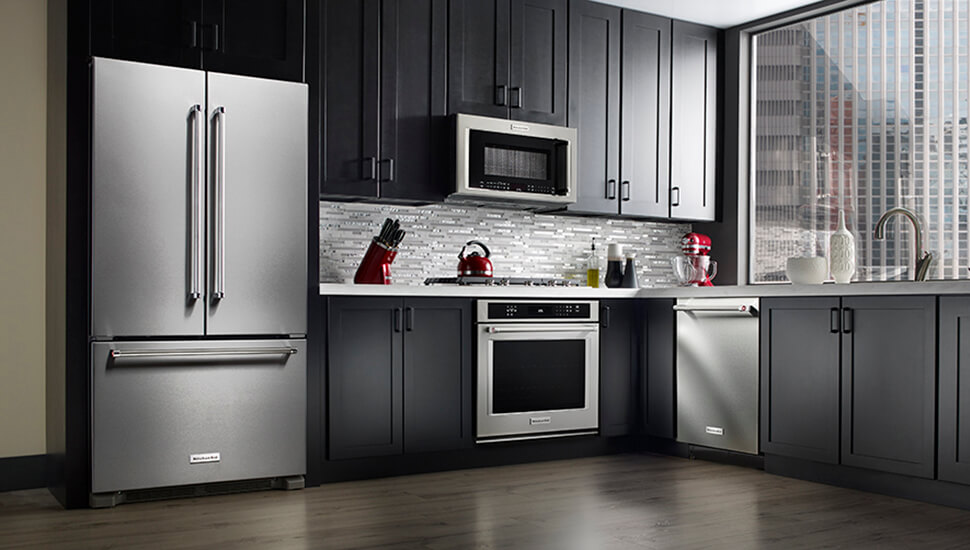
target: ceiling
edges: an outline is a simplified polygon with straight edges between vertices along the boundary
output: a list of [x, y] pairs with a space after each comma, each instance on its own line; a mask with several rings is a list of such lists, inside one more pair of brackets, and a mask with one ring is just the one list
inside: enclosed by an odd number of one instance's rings
[[645, 12], [722, 28], [726, 28], [817, 2], [819, 0], [596, 0], [605, 3], [630, 8]]

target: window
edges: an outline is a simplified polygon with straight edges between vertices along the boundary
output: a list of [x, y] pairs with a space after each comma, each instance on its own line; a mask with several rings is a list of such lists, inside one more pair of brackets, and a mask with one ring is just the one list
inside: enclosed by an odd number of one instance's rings
[[876, 222], [885, 210], [899, 206], [911, 209], [923, 220], [923, 247], [936, 256], [928, 279], [970, 279], [968, 248], [968, 105], [967, 34], [970, 27], [970, 1], [883, 0], [755, 35], [755, 125], [754, 200], [751, 273], [752, 282], [786, 281], [785, 262], [790, 256], [828, 255], [829, 236], [836, 230], [841, 209], [856, 239], [857, 281], [911, 280], [914, 254], [912, 226], [901, 216], [889, 221], [884, 241], [871, 238]]

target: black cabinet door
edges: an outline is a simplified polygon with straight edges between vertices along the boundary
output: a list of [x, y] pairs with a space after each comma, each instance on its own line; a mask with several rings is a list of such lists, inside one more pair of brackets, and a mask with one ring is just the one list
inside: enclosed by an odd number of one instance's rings
[[203, 53], [203, 67], [210, 71], [249, 75], [267, 78], [304, 81], [304, 30], [305, 13], [304, 0], [205, 0], [200, 40]]
[[457, 449], [472, 446], [474, 439], [472, 432], [472, 308], [470, 299], [428, 299], [409, 299], [405, 301], [404, 364], [404, 451], [408, 453]]
[[509, 0], [449, 0], [449, 24], [448, 97], [449, 113], [463, 113], [502, 118], [508, 118], [509, 94]]
[[970, 484], [970, 456], [963, 453], [970, 450], [970, 297], [947, 297], [940, 297], [939, 340], [939, 382], [938, 439], [939, 443], [938, 470], [939, 479], [957, 483]]
[[320, 72], [323, 88], [321, 100], [320, 179], [320, 194], [348, 197], [379, 197], [379, 56], [380, 0], [329, 0], [324, 3], [321, 18], [321, 41]]
[[641, 307], [642, 317], [641, 327], [643, 342], [644, 371], [641, 375], [641, 411], [644, 433], [651, 436], [673, 439], [676, 434], [675, 367], [675, 352], [676, 346], [675, 325], [676, 319], [673, 309], [675, 299], [647, 299]]
[[569, 99], [568, 124], [578, 132], [577, 202], [567, 207], [572, 212], [602, 214], [618, 214], [620, 110], [620, 37], [621, 9], [586, 0], [573, 0], [570, 5], [569, 52]]
[[328, 368], [327, 394], [329, 447], [329, 459], [340, 459], [397, 454], [403, 451], [402, 425], [403, 317], [402, 299], [396, 298], [331, 297], [329, 303], [327, 364]]
[[519, 120], [558, 125], [566, 125], [567, 55], [567, 0], [511, 0], [510, 27], [510, 74], [508, 96], [510, 118]]
[[932, 296], [894, 296], [890, 297], [845, 297], [842, 301], [842, 431], [841, 458], [843, 464], [932, 479], [935, 470], [936, 360], [936, 298]]
[[671, 45], [670, 41], [671, 23], [669, 19], [627, 10], [623, 11], [622, 55], [622, 90], [621, 179], [619, 183], [620, 213], [627, 215], [663, 218], [670, 216], [670, 175], [669, 170]]
[[195, 68], [201, 68], [202, 54], [199, 44], [202, 16], [202, 0], [91, 0], [91, 45], [93, 55], [98, 56], [157, 64]]
[[763, 299], [760, 323], [761, 339], [761, 435], [762, 449], [765, 453], [835, 464], [839, 463], [840, 337], [840, 300], [836, 297]]
[[411, 0], [405, 3], [387, 0], [382, 4], [381, 33], [381, 131], [379, 169], [379, 193], [381, 198], [420, 201], [441, 201], [449, 192], [447, 174], [448, 165], [446, 152], [450, 141], [448, 132], [446, 79], [447, 63], [447, 0]]
[[718, 30], [712, 28], [674, 20], [672, 30], [671, 136], [670, 201], [670, 216], [675, 219], [705, 221], [714, 221], [716, 214], [716, 135], [717, 125], [716, 98], [717, 52]]
[[637, 341], [635, 331], [635, 308], [632, 300], [601, 300], [600, 305], [600, 393], [599, 397], [600, 409], [600, 434], [606, 436], [619, 436], [634, 433], [636, 426], [636, 391]]

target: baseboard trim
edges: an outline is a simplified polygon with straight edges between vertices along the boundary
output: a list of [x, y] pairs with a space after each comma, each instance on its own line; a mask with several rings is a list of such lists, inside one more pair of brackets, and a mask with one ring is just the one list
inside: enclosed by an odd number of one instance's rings
[[46, 469], [47, 455], [31, 455], [27, 456], [0, 458], [0, 492], [41, 488], [46, 486]]

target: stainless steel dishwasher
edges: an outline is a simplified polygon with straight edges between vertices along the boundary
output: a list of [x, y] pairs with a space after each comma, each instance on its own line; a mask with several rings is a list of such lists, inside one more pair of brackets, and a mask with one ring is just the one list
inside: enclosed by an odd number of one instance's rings
[[758, 316], [759, 300], [755, 298], [694, 298], [679, 299], [674, 307], [676, 314], [676, 338], [677, 440], [685, 443], [752, 454], [758, 454], [759, 377], [758, 356]]

